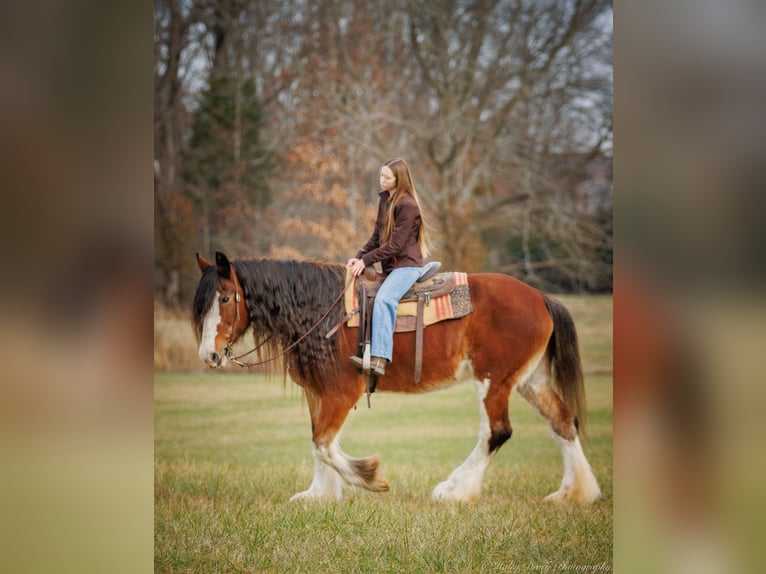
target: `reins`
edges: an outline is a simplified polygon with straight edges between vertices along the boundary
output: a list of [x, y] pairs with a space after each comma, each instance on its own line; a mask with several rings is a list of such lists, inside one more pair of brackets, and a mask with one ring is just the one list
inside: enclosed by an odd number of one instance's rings
[[[310, 329], [294, 342], [276, 355], [267, 359], [255, 362], [245, 362], [238, 360], [243, 357], [251, 354], [259, 349], [269, 341], [273, 336], [273, 334], [263, 341], [253, 349], [237, 356], [233, 356], [231, 351], [234, 328], [239, 319], [239, 305], [236, 306], [235, 315], [235, 320], [229, 337], [229, 341], [224, 350], [225, 355], [229, 361], [242, 367], [252, 367], [262, 365], [275, 360], [283, 356], [292, 350], [311, 333], [328, 317], [330, 313], [337, 305], [343, 297], [345, 293], [354, 281], [356, 277], [351, 277], [344, 287], [326, 311], [314, 325]], [[236, 297], [238, 302], [240, 286], [236, 270], [234, 270], [234, 277]], [[244, 296], [244, 290], [242, 292]]]

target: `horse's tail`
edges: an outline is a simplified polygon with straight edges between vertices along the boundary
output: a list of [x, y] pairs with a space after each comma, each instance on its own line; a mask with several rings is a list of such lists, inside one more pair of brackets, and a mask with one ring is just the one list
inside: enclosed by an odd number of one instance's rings
[[583, 372], [576, 329], [570, 313], [559, 300], [544, 294], [544, 301], [554, 324], [554, 329], [549, 342], [547, 352], [552, 369], [554, 385], [563, 401], [573, 412], [575, 416], [575, 424], [581, 436], [585, 438], [586, 406]]

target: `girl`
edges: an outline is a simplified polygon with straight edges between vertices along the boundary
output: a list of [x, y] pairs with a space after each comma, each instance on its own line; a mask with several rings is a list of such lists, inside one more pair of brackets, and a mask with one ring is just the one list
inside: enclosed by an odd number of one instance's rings
[[[350, 258], [347, 263], [356, 278], [368, 267], [379, 261], [386, 277], [376, 296], [372, 319], [371, 352], [370, 370], [378, 375], [385, 375], [385, 365], [392, 360], [394, 327], [399, 300], [418, 279], [429, 250], [429, 241], [419, 201], [407, 163], [402, 159], [398, 158], [387, 161], [380, 170], [380, 184], [381, 190], [375, 227], [371, 237], [354, 258]], [[351, 361], [361, 369], [363, 362], [361, 358], [354, 356]]]

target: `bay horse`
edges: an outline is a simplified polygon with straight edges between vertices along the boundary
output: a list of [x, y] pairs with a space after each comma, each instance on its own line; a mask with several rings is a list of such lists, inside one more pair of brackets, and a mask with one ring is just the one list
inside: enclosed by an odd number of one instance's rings
[[[510, 393], [514, 387], [549, 423], [562, 452], [564, 471], [559, 489], [547, 496], [547, 500], [591, 503], [601, 495], [597, 482], [581, 446], [578, 434], [584, 432], [585, 414], [583, 375], [575, 327], [569, 312], [559, 301], [511, 277], [492, 273], [467, 275], [473, 311], [464, 318], [448, 320], [427, 327], [423, 334], [423, 356], [421, 380], [416, 384], [413, 373], [415, 360], [414, 332], [395, 333], [393, 360], [377, 383], [377, 391], [422, 393], [473, 380], [479, 399], [480, 420], [478, 442], [466, 460], [432, 491], [433, 499], [465, 501], [479, 498], [484, 475], [493, 456], [512, 434], [508, 411]], [[213, 369], [225, 366], [231, 345], [250, 329], [260, 352], [281, 353], [282, 365], [293, 381], [304, 389], [311, 421], [314, 464], [314, 476], [309, 488], [290, 499], [340, 499], [344, 483], [377, 492], [390, 488], [379, 467], [378, 455], [354, 459], [341, 450], [338, 437], [348, 414], [365, 392], [365, 376], [348, 360], [357, 350], [357, 327], [343, 326], [329, 338], [324, 336], [343, 319], [343, 304], [335, 305], [344, 291], [345, 264], [264, 259], [231, 260], [217, 251], [214, 264], [197, 254], [201, 275], [193, 303], [193, 324], [198, 339], [200, 358]]]

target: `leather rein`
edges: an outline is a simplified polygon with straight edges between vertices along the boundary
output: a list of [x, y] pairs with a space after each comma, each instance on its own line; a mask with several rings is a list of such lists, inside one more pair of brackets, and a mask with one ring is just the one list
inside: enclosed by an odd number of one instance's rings
[[232, 351], [234, 327], [238, 322], [240, 317], [239, 310], [240, 291], [244, 300], [244, 291], [241, 287], [236, 272], [232, 265], [232, 272], [234, 277], [235, 291], [235, 302], [236, 302], [234, 323], [230, 331], [228, 343], [224, 349], [224, 354], [229, 361], [242, 367], [252, 367], [262, 365], [275, 360], [285, 355], [292, 350], [319, 326], [342, 299], [345, 293], [354, 281], [355, 277], [350, 278], [342, 290], [331, 304], [324, 314], [320, 318], [310, 329], [294, 342], [284, 349], [278, 354], [267, 359], [255, 362], [245, 362], [238, 360], [255, 352], [265, 345], [268, 341], [272, 339], [273, 334], [268, 337], [253, 349], [237, 356], [233, 356]]

